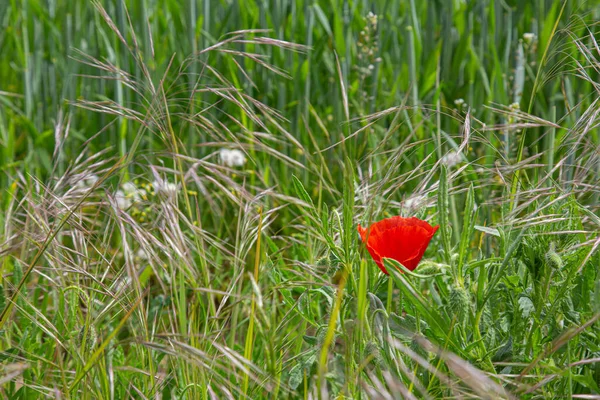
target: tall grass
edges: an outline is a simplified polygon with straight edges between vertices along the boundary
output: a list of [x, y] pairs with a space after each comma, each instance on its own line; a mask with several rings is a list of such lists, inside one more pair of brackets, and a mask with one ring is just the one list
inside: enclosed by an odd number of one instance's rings
[[[1, 209], [0, 392], [4, 398], [386, 398], [593, 398], [600, 397], [597, 324], [600, 313], [598, 266], [599, 229], [598, 45], [596, 35], [597, 2], [411, 1], [257, 2], [95, 1], [12, 1], [0, 6], [0, 49], [8, 61], [0, 62]], [[355, 227], [397, 214], [420, 217], [441, 226], [419, 268], [412, 272], [387, 259], [390, 276], [381, 274], [359, 241]], [[228, 163], [222, 149], [242, 151], [246, 164]]]

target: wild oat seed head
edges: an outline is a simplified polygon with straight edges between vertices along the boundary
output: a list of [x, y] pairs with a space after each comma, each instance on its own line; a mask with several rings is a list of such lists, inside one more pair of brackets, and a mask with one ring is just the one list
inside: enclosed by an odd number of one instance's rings
[[444, 155], [441, 160], [441, 163], [445, 165], [449, 168], [453, 167], [459, 164], [462, 160], [461, 154], [454, 151], [451, 151]]
[[97, 183], [97, 182], [99, 179], [98, 175], [92, 174], [88, 176], [87, 176], [84, 181], [87, 186], [90, 187]]
[[162, 181], [154, 181], [153, 186], [155, 190], [156, 195], [160, 196], [164, 198], [172, 198], [176, 197], [178, 190], [178, 185], [175, 183], [169, 182], [166, 180]]
[[404, 203], [404, 209], [407, 211], [414, 211], [418, 209], [423, 204], [426, 199], [426, 196], [418, 195], [419, 194], [414, 194], [407, 198]]

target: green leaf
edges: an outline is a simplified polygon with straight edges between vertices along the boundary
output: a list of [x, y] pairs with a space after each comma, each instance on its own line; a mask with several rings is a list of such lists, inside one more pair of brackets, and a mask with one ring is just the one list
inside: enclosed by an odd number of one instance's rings
[[500, 237], [500, 233], [498, 230], [498, 229], [482, 226], [478, 225], [474, 225], [474, 229], [479, 231], [493, 236]]
[[459, 279], [464, 279], [463, 272], [463, 268], [473, 236], [473, 223], [475, 215], [474, 190], [472, 182], [467, 195], [465, 207], [463, 225], [461, 235], [461, 240], [459, 246], [458, 270], [459, 274]]
[[450, 330], [450, 323], [446, 314], [440, 313], [438, 308], [424, 298], [420, 291], [415, 288], [406, 275], [400, 272], [406, 270], [402, 265], [395, 260], [384, 258], [384, 263], [390, 275], [395, 282], [397, 287], [403, 292], [405, 300], [411, 303], [429, 325], [439, 338], [447, 337]]
[[306, 343], [310, 345], [317, 345], [318, 341], [316, 336], [307, 335], [303, 335], [303, 338]]
[[445, 262], [450, 263], [451, 259], [450, 255], [451, 251], [451, 234], [448, 217], [449, 203], [447, 170], [445, 166], [441, 164], [438, 193], [438, 215], [441, 234], [445, 257]]
[[535, 307], [531, 299], [528, 297], [523, 296], [519, 298], [518, 302], [519, 304], [519, 308], [524, 318], [529, 318], [529, 316], [533, 314], [535, 310]]
[[315, 208], [314, 204], [311, 197], [309, 195], [300, 180], [294, 175], [292, 175], [292, 180], [295, 191], [299, 198], [306, 203], [311, 206], [312, 210], [316, 209]]
[[312, 6], [317, 18], [325, 30], [328, 36], [332, 36], [333, 34], [332, 30], [326, 15], [325, 14], [319, 5], [315, 3]]
[[298, 364], [297, 364], [290, 370], [289, 375], [288, 383], [291, 389], [296, 390], [301, 383], [302, 383], [303, 377], [303, 370], [302, 365]]

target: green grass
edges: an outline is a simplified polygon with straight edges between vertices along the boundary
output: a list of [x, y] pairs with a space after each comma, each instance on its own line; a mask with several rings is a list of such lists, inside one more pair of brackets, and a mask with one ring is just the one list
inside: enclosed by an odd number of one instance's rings
[[[217, 398], [600, 398], [600, 304], [599, 247], [600, 168], [597, 87], [600, 58], [596, 35], [599, 1], [348, 1], [101, 1], [11, 0], [0, 3], [0, 386], [1, 398], [121, 399], [126, 398], [204, 399]], [[359, 239], [356, 228], [392, 215], [415, 216], [441, 226], [414, 273], [387, 259], [390, 276], [382, 275]], [[227, 165], [220, 154], [224, 148], [243, 151], [245, 165]]]

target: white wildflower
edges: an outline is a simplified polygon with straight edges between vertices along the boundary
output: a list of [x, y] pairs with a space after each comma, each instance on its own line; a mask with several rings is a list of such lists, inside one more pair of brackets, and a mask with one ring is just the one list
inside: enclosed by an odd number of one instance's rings
[[115, 198], [117, 205], [119, 209], [124, 210], [128, 209], [132, 204], [131, 199], [127, 197], [127, 196], [122, 190], [118, 190], [115, 195]]
[[129, 195], [132, 194], [137, 191], [137, 189], [136, 185], [131, 182], [127, 182], [122, 184], [122, 188], [125, 194]]
[[366, 19], [373, 25], [376, 25], [378, 21], [378, 17], [377, 15], [372, 13], [373, 12], [369, 12]]
[[461, 108], [465, 103], [464, 99], [460, 98], [455, 100], [454, 99], [454, 104], [459, 108]]
[[232, 167], [239, 167], [243, 166], [246, 162], [246, 158], [244, 153], [237, 149], [228, 149], [224, 148], [219, 151], [219, 156], [221, 161], [225, 166]]
[[462, 160], [461, 154], [454, 151], [451, 151], [442, 157], [441, 162], [443, 164], [450, 168], [459, 164]]
[[525, 42], [525, 43], [529, 44], [535, 41], [536, 37], [535, 33], [528, 32], [523, 34], [523, 39]]
[[143, 189], [139, 189], [134, 183], [130, 182], [126, 182], [122, 184], [122, 191], [132, 204], [141, 202], [146, 196], [146, 191]]
[[134, 202], [141, 202], [146, 196], [146, 191], [143, 189], [139, 189], [132, 193], [132, 197]]

